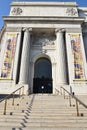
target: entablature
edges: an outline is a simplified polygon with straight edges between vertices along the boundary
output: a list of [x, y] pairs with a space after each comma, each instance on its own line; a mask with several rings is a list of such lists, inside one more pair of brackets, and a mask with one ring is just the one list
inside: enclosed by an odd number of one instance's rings
[[72, 23], [76, 23], [80, 24], [78, 23], [82, 24], [84, 22], [85, 18], [83, 17], [43, 17], [39, 16], [41, 17], [37, 16], [39, 17], [34, 16], [36, 17], [32, 17], [28, 16], [30, 17], [26, 16], [19, 16], [21, 17], [17, 16], [4, 16], [3, 18], [5, 22], [22, 22], [20, 21], [24, 22], [28, 21], [26, 22], [42, 22], [40, 23], [49, 22], [55, 22], [59, 23], [57, 22], [61, 23], [59, 22], [65, 23], [66, 21], [66, 25], [68, 23], [74, 22]]

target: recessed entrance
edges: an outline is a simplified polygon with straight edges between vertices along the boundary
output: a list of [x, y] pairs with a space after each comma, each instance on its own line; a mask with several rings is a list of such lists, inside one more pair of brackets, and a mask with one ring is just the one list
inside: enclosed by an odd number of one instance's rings
[[39, 59], [35, 62], [34, 71], [33, 88], [33, 92], [36, 93], [52, 93], [52, 68], [50, 60], [46, 58], [41, 58]]

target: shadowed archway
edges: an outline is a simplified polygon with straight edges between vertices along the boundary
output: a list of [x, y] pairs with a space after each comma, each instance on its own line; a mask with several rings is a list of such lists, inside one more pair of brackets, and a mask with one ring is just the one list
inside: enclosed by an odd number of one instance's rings
[[36, 93], [52, 93], [52, 66], [50, 60], [46, 58], [39, 58], [35, 63], [34, 68], [34, 72], [33, 87], [33, 92]]

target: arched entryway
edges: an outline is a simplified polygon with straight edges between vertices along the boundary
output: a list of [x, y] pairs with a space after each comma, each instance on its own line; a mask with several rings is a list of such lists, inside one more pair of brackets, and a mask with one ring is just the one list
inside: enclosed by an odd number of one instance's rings
[[36, 93], [52, 93], [52, 66], [50, 60], [46, 58], [39, 58], [35, 63], [34, 68], [34, 72], [33, 87], [33, 92]]

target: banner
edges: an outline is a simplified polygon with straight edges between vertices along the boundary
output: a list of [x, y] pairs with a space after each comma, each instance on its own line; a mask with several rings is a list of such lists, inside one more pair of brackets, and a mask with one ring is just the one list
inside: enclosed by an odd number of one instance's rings
[[7, 33], [6, 47], [5, 56], [4, 55], [4, 60], [1, 72], [1, 79], [11, 79], [12, 77], [13, 64], [15, 55], [17, 40], [17, 33]]
[[81, 47], [80, 34], [70, 34], [71, 45], [72, 49], [73, 58], [74, 72], [74, 78], [76, 79], [85, 80], [84, 68], [83, 64], [83, 60]]

